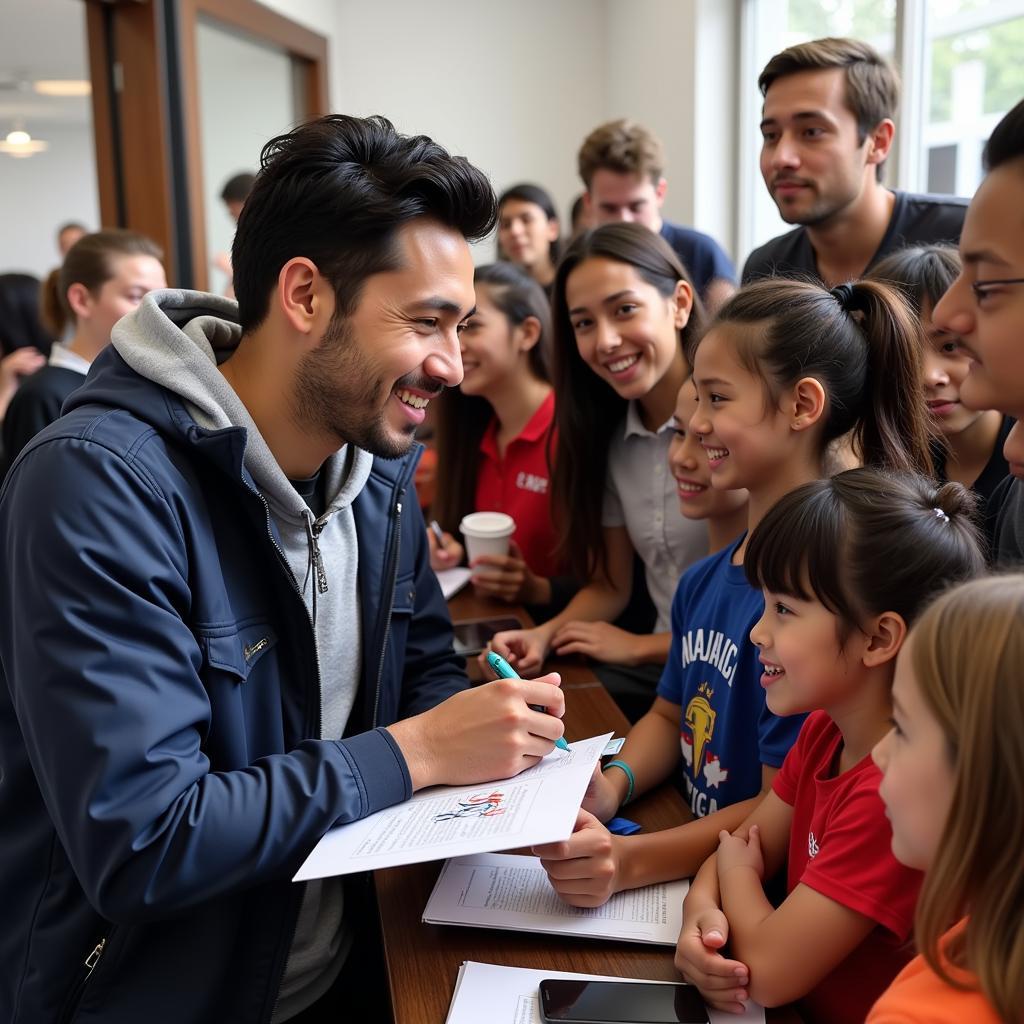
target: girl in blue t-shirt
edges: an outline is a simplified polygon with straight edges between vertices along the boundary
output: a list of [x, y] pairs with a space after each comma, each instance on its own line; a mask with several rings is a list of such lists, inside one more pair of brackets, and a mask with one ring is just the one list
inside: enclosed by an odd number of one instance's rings
[[[858, 1024], [912, 954], [908, 944], [921, 876], [893, 856], [890, 827], [879, 792], [881, 774], [870, 753], [890, 728], [895, 660], [911, 625], [936, 592], [985, 571], [979, 534], [971, 518], [977, 499], [959, 483], [938, 484], [919, 475], [860, 468], [799, 487], [778, 501], [751, 534], [743, 565], [750, 584], [762, 593], [764, 611], [749, 634], [759, 652], [760, 682], [771, 712], [784, 716], [811, 713], [766, 796], [733, 834], [723, 829], [717, 853], [702, 865], [687, 895], [675, 964], [715, 1008], [738, 1010], [747, 997], [770, 1007], [800, 1000], [801, 1017], [810, 1024]], [[787, 897], [776, 909], [768, 899], [762, 885], [785, 868]], [[719, 952], [728, 939], [732, 960]]]
[[[554, 886], [567, 902], [595, 906], [619, 890], [693, 874], [717, 847], [719, 830], [737, 828], [767, 789], [801, 727], [801, 718], [779, 719], [766, 707], [756, 649], [748, 635], [764, 609], [763, 596], [744, 578], [743, 563], [747, 533], [727, 548], [694, 565], [681, 579], [673, 601], [671, 650], [652, 708], [634, 725], [618, 758], [595, 776], [572, 838], [540, 851]], [[828, 290], [817, 284], [772, 279], [742, 288], [722, 309], [700, 341], [689, 348], [699, 405], [688, 427], [700, 436], [715, 488], [749, 490], [748, 531], [752, 531], [778, 500], [798, 486], [828, 476], [840, 452], [872, 466], [927, 472], [931, 464], [916, 321], [899, 293], [882, 283], [860, 282]], [[624, 802], [667, 779], [680, 766], [694, 821], [661, 834], [612, 838], [601, 824]]]

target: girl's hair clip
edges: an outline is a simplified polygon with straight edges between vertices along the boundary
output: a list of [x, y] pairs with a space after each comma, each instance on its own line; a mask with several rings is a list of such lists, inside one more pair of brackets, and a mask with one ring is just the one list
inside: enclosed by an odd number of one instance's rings
[[938, 518], [940, 519], [947, 524], [951, 521], [948, 515], [943, 509], [936, 507], [932, 510], [937, 519]]

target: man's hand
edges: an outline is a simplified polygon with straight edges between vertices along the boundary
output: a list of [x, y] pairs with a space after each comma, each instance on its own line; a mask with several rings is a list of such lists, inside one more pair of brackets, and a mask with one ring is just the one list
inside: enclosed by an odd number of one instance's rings
[[[560, 678], [555, 672], [534, 680], [513, 679], [499, 680], [457, 693], [431, 710], [388, 726], [388, 730], [400, 747], [408, 765], [414, 790], [437, 784], [451, 785], [493, 781], [513, 777], [553, 750], [555, 741], [563, 735], [564, 697], [560, 688]], [[547, 713], [531, 710], [530, 704], [547, 707]]]
[[612, 836], [601, 822], [586, 810], [580, 809], [572, 836], [568, 840], [532, 847], [533, 854], [539, 857], [553, 887], [563, 901], [573, 906], [587, 908], [600, 906], [619, 890], [620, 837]]
[[725, 958], [719, 951], [727, 942], [729, 931], [728, 921], [721, 909], [708, 907], [691, 916], [684, 913], [684, 919], [675, 954], [675, 965], [685, 979], [696, 986], [707, 1003], [715, 1009], [736, 1013], [744, 1012], [744, 1001], [748, 998], [749, 972], [745, 965], [738, 961]]
[[717, 871], [720, 882], [728, 872], [737, 868], [745, 868], [753, 870], [762, 882], [764, 878], [764, 864], [760, 841], [760, 833], [758, 825], [751, 825], [747, 839], [739, 833], [731, 834], [724, 829], [719, 835], [720, 844], [717, 855]]
[[642, 638], [604, 621], [571, 621], [562, 626], [552, 638], [551, 645], [557, 655], [582, 654], [595, 660], [609, 664], [634, 665], [640, 663]]

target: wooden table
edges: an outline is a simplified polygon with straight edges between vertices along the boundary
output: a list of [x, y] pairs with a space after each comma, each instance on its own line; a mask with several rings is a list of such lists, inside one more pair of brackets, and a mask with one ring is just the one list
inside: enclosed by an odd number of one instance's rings
[[[444, 1024], [459, 967], [466, 960], [504, 965], [657, 980], [680, 980], [673, 964], [673, 949], [622, 942], [536, 935], [510, 931], [424, 924], [420, 918], [444, 862], [435, 862], [376, 871], [375, 880], [395, 1024]], [[551, 666], [562, 672], [566, 701], [566, 738], [570, 742], [611, 730], [624, 736], [630, 725], [592, 672], [581, 662]], [[687, 806], [674, 788], [666, 784], [629, 805], [628, 816], [650, 830], [660, 830], [680, 823], [688, 818]], [[453, 620], [508, 614], [508, 605], [478, 600], [471, 592], [463, 591], [450, 602]], [[768, 1019], [774, 1024], [798, 1020], [787, 1011], [772, 1011]]]

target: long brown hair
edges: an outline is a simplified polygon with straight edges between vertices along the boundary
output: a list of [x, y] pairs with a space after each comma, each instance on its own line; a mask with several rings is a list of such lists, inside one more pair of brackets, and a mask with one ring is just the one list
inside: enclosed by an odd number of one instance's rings
[[[928, 868], [916, 911], [916, 943], [932, 969], [950, 985], [964, 989], [964, 982], [950, 975], [943, 961], [976, 974], [983, 993], [1003, 1021], [1019, 1021], [1024, 1003], [1024, 847], [1020, 834], [1024, 815], [1024, 685], [1020, 676], [1024, 658], [1024, 574], [1007, 574], [969, 582], [939, 597], [924, 613], [912, 633], [911, 659], [919, 690], [946, 737], [954, 778], [950, 810], [933, 864]], [[940, 944], [943, 934], [965, 914], [969, 914], [966, 929], [949, 942]]]
[[93, 296], [101, 289], [104, 283], [115, 276], [114, 258], [124, 256], [149, 256], [162, 261], [163, 253], [157, 244], [144, 235], [124, 229], [107, 229], [84, 235], [68, 251], [60, 268], [52, 272], [43, 283], [41, 294], [42, 318], [47, 327], [58, 337], [63, 333], [68, 324], [73, 324], [76, 318], [67, 300], [68, 289], [74, 284], [82, 284]]
[[[582, 262], [597, 257], [629, 265], [665, 298], [673, 296], [680, 280], [692, 285], [691, 278], [672, 249], [660, 236], [637, 223], [614, 223], [584, 233], [573, 241], [558, 267], [553, 288], [554, 347], [552, 364], [555, 391], [558, 438], [552, 481], [552, 509], [561, 552], [575, 577], [588, 580], [599, 571], [607, 573], [607, 556], [600, 514], [607, 471], [608, 452], [614, 431], [621, 430], [628, 402], [586, 365], [579, 353], [569, 312], [566, 290], [568, 277]], [[694, 290], [694, 303], [687, 323], [678, 334], [684, 352], [701, 330], [703, 317], [700, 303]]]
[[712, 326], [733, 325], [738, 358], [747, 370], [763, 378], [773, 405], [783, 390], [810, 376], [821, 384], [828, 398], [824, 418], [823, 447], [849, 433], [865, 465], [932, 474], [929, 443], [932, 435], [928, 420], [923, 384], [921, 326], [898, 291], [882, 282], [863, 280], [829, 290], [811, 281], [764, 279], [742, 288], [720, 310]]
[[[460, 387], [449, 388], [435, 403], [435, 426], [438, 457], [435, 498], [431, 510], [433, 516], [447, 531], [455, 533], [464, 514], [474, 511], [481, 440], [495, 412], [484, 396], [464, 394]], [[476, 287], [487, 286], [489, 300], [507, 319], [510, 329], [533, 317], [540, 323], [540, 333], [537, 343], [528, 351], [527, 364], [530, 373], [538, 380], [550, 382], [548, 366], [551, 326], [550, 308], [544, 290], [525, 270], [509, 262], [499, 262], [478, 267], [473, 275]]]

